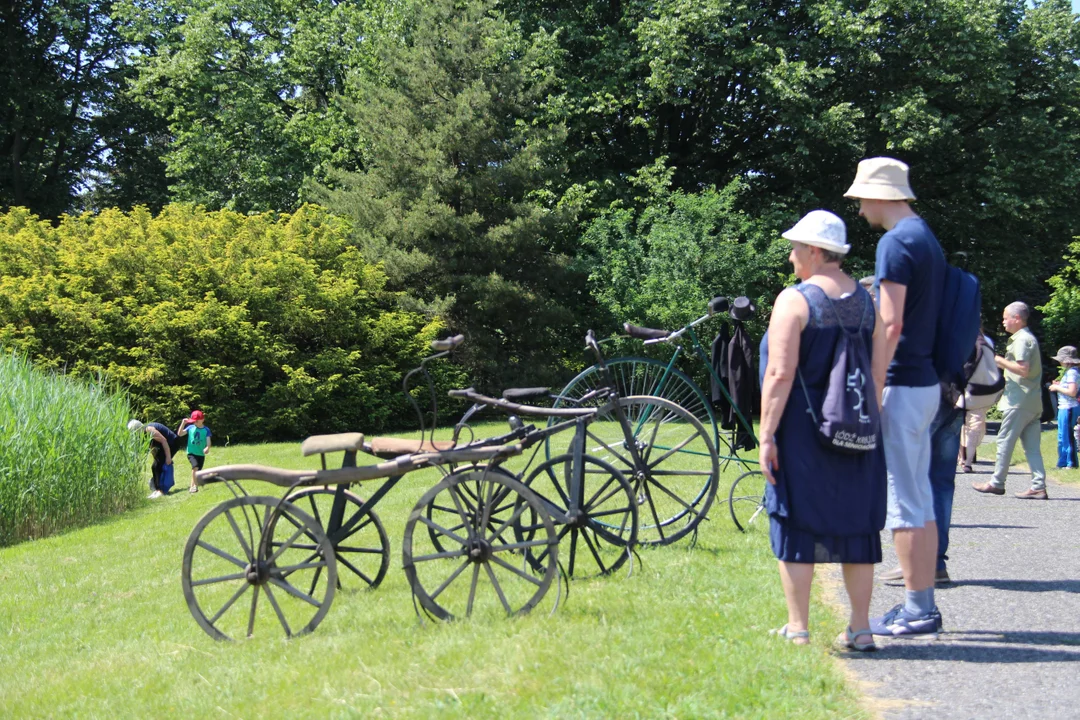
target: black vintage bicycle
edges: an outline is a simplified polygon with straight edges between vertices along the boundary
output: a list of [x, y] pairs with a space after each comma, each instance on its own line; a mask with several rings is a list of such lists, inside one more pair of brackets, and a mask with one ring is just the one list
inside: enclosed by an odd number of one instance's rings
[[[607, 485], [599, 496], [590, 495], [573, 483], [588, 484], [592, 474], [604, 479], [623, 477], [629, 487], [623, 491], [640, 514], [636, 542], [648, 545], [670, 544], [694, 531], [706, 515], [718, 489], [719, 463], [708, 429], [689, 412], [666, 398], [647, 395], [623, 396], [591, 330], [585, 344], [595, 357], [598, 381], [589, 391], [572, 398], [563, 394], [553, 395], [549, 388], [518, 388], [504, 391], [502, 400], [485, 396], [471, 390], [450, 393], [475, 403], [459, 424], [459, 431], [480, 408], [495, 407], [513, 415], [510, 421], [520, 423], [519, 416], [548, 417], [549, 427], [536, 433], [544, 442], [534, 450], [533, 459], [543, 450], [543, 461], [524, 477], [525, 485], [539, 494], [556, 523], [581, 511], [571, 504], [606, 497]], [[589, 509], [591, 521], [559, 529], [561, 537], [569, 532], [572, 549], [579, 531], [585, 531], [585, 540], [611, 541], [613, 532], [625, 532], [620, 524]], [[527, 399], [552, 399], [554, 407], [539, 407], [518, 402]], [[571, 428], [565, 417], [580, 418], [572, 433], [562, 432]], [[581, 553], [563, 548], [571, 558]]]
[[[234, 494], [200, 518], [185, 544], [181, 580], [184, 596], [196, 622], [212, 637], [223, 640], [252, 635], [257, 624], [279, 625], [287, 637], [313, 631], [326, 615], [342, 582], [339, 566], [348, 570], [344, 582], [375, 588], [383, 579], [390, 559], [386, 533], [373, 508], [406, 474], [425, 468], [453, 468], [419, 500], [407, 518], [401, 562], [414, 597], [425, 611], [441, 620], [486, 613], [514, 615], [527, 613], [540, 603], [557, 575], [559, 541], [544, 502], [500, 465], [523, 451], [517, 442], [438, 449], [425, 433], [421, 414], [421, 438], [407, 452], [380, 463], [357, 466], [358, 452], [389, 451], [393, 443], [367, 442], [361, 433], [313, 436], [300, 447], [304, 456], [321, 455], [321, 470], [289, 470], [257, 465], [234, 465], [206, 469], [196, 474], [199, 485], [223, 482]], [[429, 518], [427, 508], [434, 505], [452, 507], [461, 525], [454, 531]], [[431, 343], [436, 352], [402, 381], [407, 392], [410, 377], [423, 371], [428, 361], [442, 357], [462, 341], [460, 337]], [[255, 479], [285, 488], [284, 496], [248, 495], [242, 483]], [[383, 478], [383, 483], [365, 500], [349, 490], [350, 485]], [[327, 470], [326, 454], [344, 452], [342, 467]], [[432, 549], [431, 537], [438, 537], [442, 548]]]

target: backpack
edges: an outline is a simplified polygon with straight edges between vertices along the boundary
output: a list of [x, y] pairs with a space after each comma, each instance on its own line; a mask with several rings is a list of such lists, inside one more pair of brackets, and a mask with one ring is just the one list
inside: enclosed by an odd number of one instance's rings
[[980, 336], [974, 351], [963, 369], [962, 377], [966, 383], [966, 388], [963, 394], [963, 402], [957, 406], [974, 410], [989, 407], [995, 404], [1002, 393], [1005, 385], [1005, 377], [994, 361], [994, 354], [989, 346]]
[[[841, 332], [834, 347], [828, 384], [819, 413], [816, 414], [800, 370], [799, 377], [813, 422], [817, 427], [819, 440], [829, 449], [848, 454], [855, 454], [877, 449], [880, 421], [869, 350], [862, 336], [865, 313], [865, 304], [859, 328], [851, 333], [840, 324]], [[867, 306], [873, 304], [867, 290], [859, 287], [856, 292], [861, 293]], [[825, 296], [839, 321], [839, 316], [831, 299]]]
[[162, 466], [158, 484], [158, 488], [162, 493], [167, 494], [174, 485], [174, 464], [167, 464]]
[[979, 280], [972, 274], [947, 263], [945, 271], [940, 310], [937, 319], [934, 346], [932, 356], [934, 367], [940, 379], [944, 382], [954, 384], [961, 393], [966, 387], [965, 364], [970, 358], [979, 335], [981, 318], [981, 290]]

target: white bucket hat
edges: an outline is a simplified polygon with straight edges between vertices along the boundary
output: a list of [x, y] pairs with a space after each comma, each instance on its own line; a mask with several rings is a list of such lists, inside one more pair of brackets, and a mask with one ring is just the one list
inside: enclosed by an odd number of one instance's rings
[[859, 161], [855, 180], [845, 194], [846, 198], [897, 201], [911, 201], [916, 199], [908, 180], [909, 166], [896, 158], [876, 157]]
[[805, 215], [797, 224], [782, 234], [785, 239], [821, 248], [828, 251], [846, 255], [852, 247], [846, 241], [846, 228], [843, 220], [835, 214], [825, 210], [814, 210]]

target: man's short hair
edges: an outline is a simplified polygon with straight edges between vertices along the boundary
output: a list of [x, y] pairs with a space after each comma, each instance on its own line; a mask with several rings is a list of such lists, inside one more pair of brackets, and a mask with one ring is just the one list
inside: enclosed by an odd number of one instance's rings
[[1005, 312], [1018, 318], [1027, 324], [1030, 314], [1030, 309], [1025, 302], [1017, 301], [1012, 303], [1011, 303], [1005, 308]]

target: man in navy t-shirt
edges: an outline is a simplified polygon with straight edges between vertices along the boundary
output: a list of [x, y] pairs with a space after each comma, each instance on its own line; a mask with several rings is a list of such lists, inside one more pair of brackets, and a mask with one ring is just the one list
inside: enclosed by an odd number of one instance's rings
[[162, 484], [163, 474], [172, 471], [173, 457], [180, 447], [179, 437], [170, 429], [161, 423], [153, 422], [145, 424], [138, 420], [132, 418], [127, 425], [128, 429], [134, 432], [144, 431], [151, 436], [150, 450], [152, 461], [150, 486], [151, 490], [150, 499], [155, 499], [163, 496], [171, 486], [172, 482]]
[[871, 630], [876, 634], [895, 636], [938, 632], [942, 621], [933, 596], [938, 539], [930, 477], [931, 427], [942, 398], [932, 357], [946, 264], [941, 247], [927, 224], [913, 211], [909, 203], [916, 198], [908, 184], [908, 165], [889, 157], [861, 160], [854, 183], [844, 196], [860, 200], [860, 213], [872, 227], [886, 230], [877, 247], [875, 272], [880, 314], [886, 333], [886, 352], [890, 359], [883, 396], [881, 421], [888, 477], [888, 509], [886, 526], [892, 530], [906, 588], [906, 600], [883, 617], [871, 620]]

